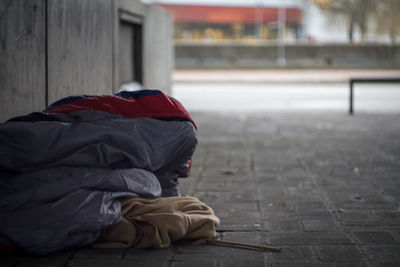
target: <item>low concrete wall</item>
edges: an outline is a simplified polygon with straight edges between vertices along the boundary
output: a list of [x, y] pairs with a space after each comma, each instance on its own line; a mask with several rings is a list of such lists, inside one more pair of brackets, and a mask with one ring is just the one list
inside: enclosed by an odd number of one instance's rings
[[337, 68], [370, 67], [374, 67], [395, 68], [400, 67], [400, 46], [380, 45], [287, 45], [283, 47], [279, 47], [276, 45], [251, 45], [235, 44], [231, 45], [223, 44], [175, 44], [175, 64], [177, 68], [273, 68], [278, 67], [301, 68], [310, 68], [333, 67]]

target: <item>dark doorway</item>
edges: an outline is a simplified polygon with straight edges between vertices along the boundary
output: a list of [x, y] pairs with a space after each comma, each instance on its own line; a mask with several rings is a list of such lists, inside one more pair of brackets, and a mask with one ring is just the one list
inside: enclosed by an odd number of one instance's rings
[[119, 32], [119, 86], [129, 83], [137, 83], [142, 84], [143, 80], [143, 71], [142, 56], [143, 48], [142, 41], [143, 39], [142, 20], [140, 17], [131, 15], [127, 13], [120, 13]]

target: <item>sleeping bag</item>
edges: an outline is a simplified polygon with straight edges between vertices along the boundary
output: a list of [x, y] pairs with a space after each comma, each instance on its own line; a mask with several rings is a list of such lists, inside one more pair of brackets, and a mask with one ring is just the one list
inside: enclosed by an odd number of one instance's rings
[[58, 250], [75, 248], [94, 243], [106, 228], [121, 221], [121, 209], [120, 198], [149, 198], [179, 196], [178, 187], [178, 178], [189, 176], [190, 160], [197, 143], [197, 135], [196, 126], [188, 113], [178, 101], [156, 90], [144, 90], [134, 92], [121, 92], [115, 95], [99, 96], [82, 95], [64, 98], [50, 105], [46, 110], [11, 119], [0, 125], [0, 245], [20, 249], [37, 254], [47, 254]]

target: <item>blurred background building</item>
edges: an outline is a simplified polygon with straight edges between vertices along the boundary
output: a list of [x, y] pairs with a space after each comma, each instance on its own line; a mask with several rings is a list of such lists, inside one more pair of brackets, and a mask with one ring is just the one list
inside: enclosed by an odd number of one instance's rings
[[250, 41], [256, 40], [261, 41], [273, 42], [281, 38], [286, 42], [329, 43], [365, 42], [370, 43], [400, 42], [400, 1], [396, 0], [284, 0], [251, 0], [247, 1], [239, 0], [200, 1], [194, 0], [143, 0], [147, 2], [156, 3], [173, 14], [175, 23], [175, 40], [179, 42], [203, 42], [231, 40]]
[[278, 24], [281, 20], [285, 26], [285, 39], [290, 40], [303, 40], [304, 36], [303, 31], [303, 14], [302, 10], [296, 7], [282, 7], [284, 8], [258, 6], [254, 7], [242, 6], [222, 6], [200, 5], [159, 4], [173, 14], [175, 25], [175, 39], [177, 42], [182, 41], [206, 41], [204, 42], [231, 40], [241, 41], [264, 40], [273, 41], [278, 39]]
[[400, 68], [400, 0], [247, 0], [203, 0], [142, 0], [159, 6], [171, 13], [174, 21], [175, 68], [274, 68], [278, 67], [303, 68], [359, 68], [382, 68]]

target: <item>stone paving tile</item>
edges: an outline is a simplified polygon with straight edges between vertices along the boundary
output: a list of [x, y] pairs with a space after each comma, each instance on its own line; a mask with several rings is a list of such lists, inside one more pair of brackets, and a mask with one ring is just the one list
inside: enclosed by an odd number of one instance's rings
[[267, 188], [272, 186], [277, 187], [281, 186], [283, 182], [283, 181], [282, 177], [278, 174], [274, 174], [260, 173], [256, 171], [255, 176], [255, 180], [258, 186], [261, 187]]
[[[235, 231], [233, 232], [225, 232], [221, 235], [221, 239], [224, 240], [232, 241], [237, 242], [241, 242], [250, 243], [258, 245], [267, 245], [265, 233], [262, 231], [247, 231], [245, 232]], [[254, 252], [255, 256], [256, 255], [258, 254]]]
[[[204, 260], [224, 262], [229, 261], [229, 262], [236, 261], [247, 260], [251, 259], [257, 261], [263, 261], [264, 259], [263, 252], [261, 251], [250, 250], [232, 247], [209, 245], [193, 246], [188, 242], [179, 242], [179, 244], [174, 247], [173, 261], [181, 262], [186, 261], [186, 263], [193, 261], [204, 261]], [[229, 236], [229, 240], [237, 241], [237, 239]]]
[[243, 203], [246, 202], [255, 202], [259, 199], [258, 198], [254, 191], [247, 190], [235, 191], [224, 192], [202, 191], [195, 191], [192, 195], [207, 203], [214, 202], [224, 203], [225, 202], [237, 202], [239, 201]]
[[56, 267], [62, 266], [66, 266], [72, 257], [75, 251], [65, 251], [57, 253], [53, 255], [45, 256], [38, 256], [21, 253], [0, 254], [0, 266], [16, 266], [24, 266], [28, 267], [31, 266], [36, 267], [40, 267], [44, 266], [47, 267], [58, 266]]
[[351, 245], [333, 246], [335, 245], [324, 245], [320, 246], [317, 246], [317, 259], [324, 262], [363, 262], [364, 260], [364, 256], [363, 254], [357, 246]]
[[342, 210], [344, 211], [338, 214], [343, 224], [347, 226], [359, 226], [382, 227], [400, 227], [400, 212], [396, 210], [394, 211], [380, 212], [382, 211], [370, 211], [348, 210]]
[[372, 246], [361, 246], [362, 250], [373, 266], [400, 266], [400, 245], [376, 245]]
[[391, 235], [394, 236], [397, 241], [400, 242], [400, 229], [396, 229], [398, 230], [396, 231], [391, 232]]
[[298, 220], [298, 217], [297, 219], [296, 215], [289, 211], [274, 211], [272, 212], [263, 212], [263, 220], [267, 222], [275, 222], [293, 220]]
[[[64, 266], [68, 264], [68, 260], [64, 260], [47, 258], [31, 258], [33, 259], [28, 259], [20, 260], [16, 261], [9, 265], [9, 266], [28, 267], [59, 267]], [[6, 266], [8, 265], [3, 265]]]
[[253, 220], [251, 221], [245, 221], [239, 222], [241, 221], [231, 222], [227, 222], [223, 221], [220, 226], [217, 227], [217, 231], [259, 231], [266, 228], [265, 227], [263, 221]]
[[291, 245], [324, 245], [328, 244], [333, 245], [345, 245], [354, 243], [346, 233], [339, 231], [341, 232], [272, 232], [267, 234], [267, 239], [270, 244]]
[[263, 211], [266, 213], [281, 211], [285, 211], [293, 213], [295, 208], [293, 203], [289, 201], [281, 200], [283, 201], [274, 201], [276, 200], [267, 201], [263, 200], [265, 201], [260, 201], [260, 205], [261, 205]]
[[[170, 261], [166, 259], [146, 259], [146, 258], [131, 260], [110, 260], [88, 259], [82, 259], [76, 258], [78, 259], [73, 259], [68, 263], [67, 267], [108, 267], [112, 266], [127, 267], [137, 266], [146, 267], [152, 267], [156, 266], [165, 267], [170, 267]], [[45, 264], [41, 266], [46, 266]]]
[[303, 227], [305, 232], [321, 232], [336, 231], [341, 230], [341, 228], [340, 224], [336, 222], [333, 218], [325, 217], [319, 217], [315, 218], [311, 218], [303, 219], [302, 222]]
[[214, 200], [206, 201], [207, 204], [211, 206], [215, 213], [219, 216], [223, 216], [223, 214], [231, 214], [235, 215], [235, 212], [237, 217], [247, 217], [250, 215], [245, 213], [248, 213], [255, 212], [256, 217], [259, 217], [260, 208], [259, 207], [259, 202], [253, 201], [245, 201], [237, 200], [237, 199], [234, 201], [218, 201]]
[[357, 239], [359, 244], [400, 244], [400, 242], [396, 240], [394, 236], [388, 232], [386, 231], [357, 231], [352, 233]]
[[[190, 266], [197, 267], [202, 267], [206, 266], [215, 267], [220, 267], [225, 266], [224, 261], [225, 260], [211, 259], [206, 259], [202, 260], [194, 259], [190, 261]], [[184, 267], [188, 266], [188, 261], [186, 260], [177, 260], [173, 262], [172, 261], [171, 267]]]
[[92, 258], [101, 259], [111, 259], [113, 260], [118, 259], [122, 259], [125, 253], [125, 249], [116, 248], [104, 249], [84, 248], [76, 252], [73, 256], [75, 258], [84, 258], [88, 259]]
[[201, 175], [201, 179], [199, 180], [206, 180], [210, 182], [235, 182], [241, 181], [244, 177], [248, 179], [250, 178], [251, 174], [251, 172], [247, 170], [242, 170], [244, 169], [234, 167], [226, 166], [227, 167], [213, 168], [209, 168], [205, 167], [202, 172]]
[[208, 266], [217, 267], [228, 267], [232, 266], [243, 267], [253, 266], [258, 267], [264, 267], [265, 265], [264, 260], [262, 259], [255, 259], [251, 258], [249, 259], [245, 259], [241, 258], [243, 259], [225, 259], [203, 260], [199, 260], [195, 259], [191, 260], [189, 264], [188, 261], [179, 261], [179, 260], [172, 262], [172, 267], [188, 267], [186, 266], [195, 267], [204, 267]]
[[0, 261], [0, 266], [13, 266], [34, 267], [40, 267], [44, 266], [49, 267], [57, 267], [64, 266], [68, 263], [69, 259], [63, 259], [48, 257], [44, 258], [36, 257], [28, 257], [20, 258], [15, 256], [11, 257], [7, 257], [1, 256]]
[[151, 259], [166, 259], [170, 260], [172, 259], [173, 251], [173, 246], [170, 247], [161, 249], [142, 249], [130, 248], [124, 251], [123, 259], [129, 260], [133, 260], [146, 258]]
[[194, 190], [195, 184], [187, 182], [180, 182], [180, 193], [184, 195], [189, 195], [193, 196], [194, 194]]
[[236, 223], [240, 221], [240, 222], [253, 221], [257, 221], [261, 220], [261, 218], [260, 211], [256, 210], [252, 210], [236, 209], [236, 207], [228, 207], [230, 208], [219, 209], [221, 210], [216, 210], [216, 214], [222, 219], [226, 219], [230, 222], [234, 222]]
[[265, 230], [271, 232], [293, 232], [302, 231], [303, 229], [300, 221], [298, 220], [293, 219], [281, 220], [276, 220], [273, 219], [269, 220], [265, 220], [264, 222], [265, 226]]
[[320, 266], [327, 267], [371, 267], [367, 263], [355, 262], [302, 262], [297, 261], [296, 260], [295, 265], [293, 261], [288, 262], [284, 261], [286, 262], [274, 262], [266, 264], [265, 266], [272, 267], [291, 267], [295, 266], [310, 267], [322, 267]]
[[277, 253], [271, 253], [265, 254], [265, 258], [266, 258], [268, 263], [277, 262], [281, 263], [290, 262], [294, 262], [299, 261], [300, 258], [302, 262], [309, 262], [307, 263], [313, 262], [317, 262], [315, 259], [314, 254], [311, 247], [309, 246], [284, 246], [281, 253], [275, 252]]
[[309, 214], [313, 212], [324, 212], [328, 210], [328, 209], [322, 200], [316, 200], [312, 201], [298, 201], [294, 202], [294, 204], [295, 210], [297, 214]]
[[[277, 186], [269, 185], [270, 186], [262, 185], [258, 185], [258, 194], [257, 196], [259, 201], [268, 201], [268, 200], [272, 201], [275, 199], [283, 199], [281, 200], [287, 199], [287, 196], [286, 189], [281, 186]], [[257, 192], [253, 192], [253, 194], [255, 193]]]
[[209, 179], [201, 179], [199, 183], [195, 186], [195, 191], [216, 192], [231, 192], [240, 186], [241, 189], [245, 191], [253, 191], [253, 193], [255, 189], [255, 185], [251, 182], [238, 184], [240, 183], [236, 182], [230, 181], [217, 181]]

